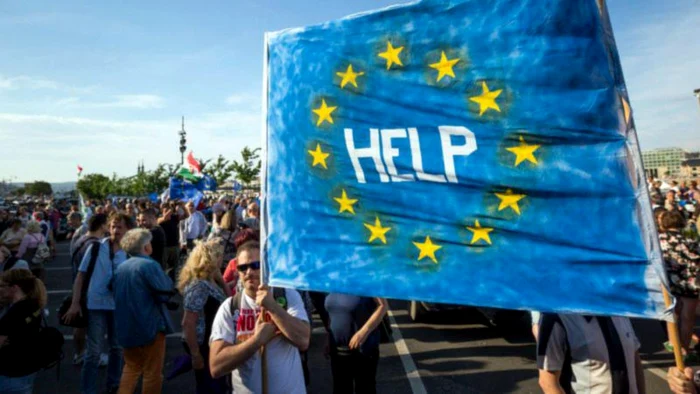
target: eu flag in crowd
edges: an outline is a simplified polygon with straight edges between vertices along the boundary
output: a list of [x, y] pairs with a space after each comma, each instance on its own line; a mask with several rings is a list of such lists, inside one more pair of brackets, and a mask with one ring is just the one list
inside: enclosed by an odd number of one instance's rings
[[666, 283], [628, 97], [606, 9], [593, 0], [500, 0], [496, 1], [438, 0], [393, 7], [315, 26], [270, 33], [266, 36], [266, 166], [263, 179], [264, 245], [263, 257], [269, 285], [392, 298], [517, 309], [668, 318], [660, 291]]

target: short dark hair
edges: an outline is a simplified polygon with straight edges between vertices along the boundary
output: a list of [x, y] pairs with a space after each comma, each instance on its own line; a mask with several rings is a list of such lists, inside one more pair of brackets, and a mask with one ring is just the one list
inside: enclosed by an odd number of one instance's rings
[[249, 252], [249, 253], [255, 250], [260, 251], [260, 246], [259, 242], [253, 241], [249, 241], [244, 243], [237, 249], [236, 258], [238, 259], [243, 252]]
[[661, 215], [661, 224], [663, 228], [667, 230], [670, 229], [682, 229], [685, 225], [685, 220], [681, 213], [675, 210], [666, 212]]
[[110, 224], [111, 223], [117, 221], [122, 221], [128, 230], [132, 229], [136, 227], [135, 223], [132, 217], [122, 212], [115, 212], [110, 215], [108, 220]]
[[88, 221], [88, 229], [90, 232], [94, 232], [98, 231], [106, 224], [108, 219], [106, 214], [102, 214], [93, 214]]
[[243, 229], [238, 232], [234, 238], [234, 246], [239, 249], [242, 245], [252, 241], [255, 242], [259, 242], [260, 238], [260, 232], [249, 228]]
[[141, 215], [148, 216], [154, 218], [158, 217], [157, 216], [155, 209], [151, 208], [147, 208], [149, 209], [145, 209], [140, 212]]

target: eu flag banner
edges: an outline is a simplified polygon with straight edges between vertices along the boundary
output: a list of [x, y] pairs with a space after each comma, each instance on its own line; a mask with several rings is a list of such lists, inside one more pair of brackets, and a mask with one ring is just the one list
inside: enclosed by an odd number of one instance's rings
[[266, 36], [266, 165], [263, 176], [263, 259], [269, 285], [393, 298], [517, 309], [632, 316], [669, 319], [660, 291], [666, 282], [628, 98], [607, 13], [595, 0], [493, 0], [421, 1], [314, 26], [271, 33]]

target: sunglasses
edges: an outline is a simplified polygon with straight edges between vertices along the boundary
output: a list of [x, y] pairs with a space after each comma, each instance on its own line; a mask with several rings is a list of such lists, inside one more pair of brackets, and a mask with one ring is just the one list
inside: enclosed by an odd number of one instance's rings
[[259, 270], [261, 265], [259, 261], [255, 261], [248, 264], [242, 264], [237, 266], [237, 270], [244, 273], [248, 271], [249, 268], [255, 270]]

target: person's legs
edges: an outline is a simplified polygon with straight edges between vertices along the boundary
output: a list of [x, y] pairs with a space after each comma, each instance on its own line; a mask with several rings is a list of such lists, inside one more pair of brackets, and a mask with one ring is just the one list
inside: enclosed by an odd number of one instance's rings
[[163, 376], [162, 372], [164, 363], [165, 353], [165, 335], [162, 333], [158, 333], [154, 341], [150, 344], [144, 347], [145, 358], [144, 369], [144, 375], [142, 391], [143, 394], [160, 394], [162, 390]]
[[333, 379], [333, 394], [353, 394], [353, 374], [352, 370], [353, 366], [352, 359], [350, 353], [345, 353], [339, 354], [337, 349], [331, 349], [331, 367]]
[[105, 311], [105, 317], [109, 347], [109, 356], [107, 382], [107, 387], [109, 391], [119, 386], [122, 370], [122, 349], [118, 342], [116, 335], [116, 323], [114, 311]]
[[73, 328], [74, 342], [74, 350], [75, 354], [79, 357], [84, 357], [85, 346], [86, 334], [86, 328]]
[[124, 358], [124, 366], [119, 387], [118, 394], [134, 394], [134, 391], [138, 383], [139, 378], [144, 370], [145, 352], [143, 347], [139, 347], [135, 348], [127, 348], [123, 350]]
[[98, 365], [104, 339], [107, 329], [106, 316], [103, 311], [93, 310], [87, 310], [88, 324], [86, 334], [86, 344], [85, 355], [81, 375], [81, 393], [86, 394], [97, 394], [97, 385]]
[[354, 364], [352, 368], [354, 372], [355, 393], [362, 394], [376, 394], [376, 375], [379, 357], [379, 351], [377, 348], [377, 351], [367, 355], [357, 352], [353, 354]]
[[680, 336], [681, 346], [687, 353], [690, 349], [690, 343], [692, 336], [695, 323], [696, 309], [699, 300], [696, 298], [681, 297], [680, 326]]
[[7, 394], [32, 394], [33, 392], [34, 381], [37, 373], [34, 373], [23, 377], [8, 377], [0, 375], [0, 393]]

